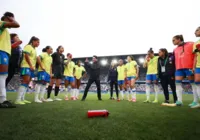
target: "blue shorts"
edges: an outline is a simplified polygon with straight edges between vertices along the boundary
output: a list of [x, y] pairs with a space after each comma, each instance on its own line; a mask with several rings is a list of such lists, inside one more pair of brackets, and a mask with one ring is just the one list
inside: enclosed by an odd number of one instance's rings
[[118, 85], [123, 85], [124, 84], [124, 80], [118, 80]]
[[48, 83], [50, 82], [50, 76], [47, 72], [43, 71], [38, 72], [38, 76], [37, 74], [38, 78], [38, 81], [44, 81]]
[[8, 53], [4, 52], [5, 51], [0, 51], [0, 65], [8, 65], [9, 63], [9, 57]]
[[155, 74], [147, 74], [146, 76], [146, 80], [149, 81], [154, 81], [158, 80], [157, 75]]
[[195, 70], [195, 74], [200, 74], [200, 68], [196, 68]]
[[23, 76], [27, 75], [31, 77], [32, 78], [36, 77], [35, 76], [34, 71], [30, 70], [30, 68], [21, 68], [20, 71], [20, 75]]
[[181, 70], [176, 70], [175, 75], [176, 76], [192, 76], [193, 74], [192, 70], [188, 69], [179, 69]]
[[66, 75], [65, 80], [71, 83], [75, 81], [75, 79], [76, 78], [67, 76]]
[[131, 76], [126, 78], [128, 79], [126, 80], [131, 81], [132, 79], [136, 79], [136, 76]]

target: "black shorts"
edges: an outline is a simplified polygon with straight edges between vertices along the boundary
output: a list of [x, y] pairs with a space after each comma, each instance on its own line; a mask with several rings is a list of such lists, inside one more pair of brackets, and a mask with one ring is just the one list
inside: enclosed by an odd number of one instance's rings
[[63, 77], [63, 67], [58, 65], [59, 66], [52, 66], [52, 74], [53, 74], [52, 78], [55, 79], [62, 79]]

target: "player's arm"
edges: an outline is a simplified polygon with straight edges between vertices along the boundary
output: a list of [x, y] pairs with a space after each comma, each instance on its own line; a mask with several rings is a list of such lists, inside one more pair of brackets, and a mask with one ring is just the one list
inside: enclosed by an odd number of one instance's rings
[[17, 48], [21, 43], [22, 45], [22, 41], [20, 41], [22, 40], [18, 41], [12, 44], [11, 47], [13, 48]]
[[87, 75], [87, 73], [84, 67], [83, 66], [82, 77], [84, 77], [84, 79]]
[[73, 70], [73, 74], [75, 77], [75, 75], [76, 70], [74, 66]]
[[29, 54], [25, 52], [24, 51], [24, 56], [26, 61], [30, 67], [31, 70], [35, 70], [35, 68], [32, 64], [30, 60], [30, 59], [29, 55], [31, 54]]
[[81, 76], [85, 78], [87, 76], [87, 72], [85, 71], [83, 71], [83, 76]]
[[196, 67], [197, 61], [197, 54], [195, 53], [193, 65], [193, 72], [194, 72]]
[[148, 67], [148, 62], [146, 60], [143, 64], [143, 67], [146, 68]]
[[37, 61], [42, 70], [46, 70], [45, 69], [43, 66], [41, 61], [42, 57], [43, 56], [38, 56], [37, 59]]
[[13, 18], [15, 17], [6, 17], [9, 21], [10, 22], [4, 21], [3, 26], [3, 28], [19, 28], [20, 26], [18, 22]]
[[138, 79], [139, 75], [139, 66], [137, 65], [135, 65], [136, 73], [136, 79]]
[[52, 65], [51, 63], [50, 70], [50, 77], [52, 77]]
[[64, 61], [64, 65], [67, 66], [69, 64], [69, 60], [65, 60], [67, 61]]
[[127, 69], [125, 68], [124, 70], [125, 78], [127, 78]]

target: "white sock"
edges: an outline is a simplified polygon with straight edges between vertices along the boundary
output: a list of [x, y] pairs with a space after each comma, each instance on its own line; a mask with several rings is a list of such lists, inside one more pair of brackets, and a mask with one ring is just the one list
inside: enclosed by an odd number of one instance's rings
[[124, 99], [124, 94], [122, 90], [120, 92], [122, 99]]
[[73, 91], [75, 90], [71, 89], [70, 92], [70, 97], [73, 97]]
[[78, 99], [79, 95], [80, 91], [81, 90], [77, 89], [77, 96], [76, 96]]
[[178, 101], [182, 102], [182, 91], [183, 91], [182, 87], [180, 83], [176, 83], [176, 89]]
[[124, 95], [128, 96], [127, 97], [127, 100], [129, 100], [129, 91], [131, 95], [131, 91], [129, 90], [126, 91], [124, 91]]
[[132, 89], [131, 93], [132, 91], [132, 99], [136, 99], [136, 89], [134, 89], [136, 88]]
[[157, 84], [154, 85], [155, 95], [155, 100], [159, 100], [158, 99], [159, 88]]
[[65, 97], [68, 97], [68, 88], [65, 88]]
[[41, 85], [40, 94], [40, 99], [43, 100], [44, 100], [44, 96], [46, 92], [46, 85]]
[[150, 100], [150, 85], [148, 84], [146, 84], [146, 96], [147, 100]]
[[22, 99], [23, 94], [26, 92], [27, 88], [21, 85], [18, 90], [18, 92], [17, 101], [21, 101]]
[[25, 99], [25, 97], [28, 87], [25, 87], [26, 89], [23, 94], [21, 98], [22, 101], [26, 100]]
[[80, 97], [79, 96], [79, 89], [75, 89], [76, 94], [76, 98]]
[[41, 84], [37, 84], [35, 87], [35, 101], [39, 100], [38, 96], [39, 98], [39, 95], [41, 88], [42, 85]]
[[0, 75], [0, 103], [4, 103], [2, 102], [6, 101], [6, 86], [5, 86], [7, 75]]
[[72, 97], [76, 97], [76, 89], [72, 89]]
[[194, 83], [191, 83], [193, 95], [193, 102], [198, 102], [198, 96], [196, 86]]
[[196, 92], [198, 96], [198, 99], [200, 99], [200, 84], [197, 84], [196, 87]]

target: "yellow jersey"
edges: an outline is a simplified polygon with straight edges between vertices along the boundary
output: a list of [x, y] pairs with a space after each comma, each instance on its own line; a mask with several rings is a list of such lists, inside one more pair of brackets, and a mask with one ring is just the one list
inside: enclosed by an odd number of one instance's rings
[[137, 62], [135, 61], [130, 61], [132, 62], [128, 62], [126, 65], [127, 77], [136, 76], [137, 73], [136, 72]]
[[117, 67], [118, 77], [118, 82], [120, 80], [124, 80], [125, 78], [125, 71], [126, 69], [124, 65], [120, 66]]
[[86, 71], [84, 67], [82, 66], [79, 67], [77, 64], [75, 67], [75, 75], [76, 79], [80, 79], [82, 77], [82, 73]]
[[25, 54], [28, 54], [29, 55], [30, 61], [33, 67], [35, 67], [36, 63], [37, 55], [36, 49], [32, 46], [30, 45], [26, 45], [23, 50], [23, 53], [26, 53], [22, 55], [24, 55], [22, 60], [21, 67], [24, 68], [30, 68], [30, 67], [25, 58]]
[[10, 35], [7, 29], [5, 28], [4, 27], [5, 22], [1, 21], [0, 22], [0, 51], [2, 51], [8, 53], [10, 56], [11, 52], [11, 42]]
[[[196, 68], [200, 68], [200, 52], [196, 52], [197, 58], [196, 59]], [[193, 48], [193, 52], [195, 52], [195, 50], [198, 48], [195, 46], [200, 45], [200, 40], [198, 40], [198, 41], [194, 43]]]
[[[73, 74], [75, 66], [75, 63], [72, 61], [71, 61], [65, 66], [64, 71], [64, 76], [66, 76], [73, 77], [74, 75]], [[68, 60], [63, 61], [66, 63]]]
[[158, 56], [154, 56], [153, 58], [148, 61], [150, 62], [147, 62], [147, 74], [157, 74], [158, 72], [157, 65], [158, 67], [158, 59], [159, 57]]
[[[51, 74], [51, 70], [52, 60], [51, 54], [50, 56], [49, 54], [45, 52], [46, 53], [43, 53], [39, 55], [41, 59], [41, 62], [44, 69], [45, 67], [45, 71], [49, 74]], [[43, 71], [41, 67], [39, 65], [38, 71]]]

